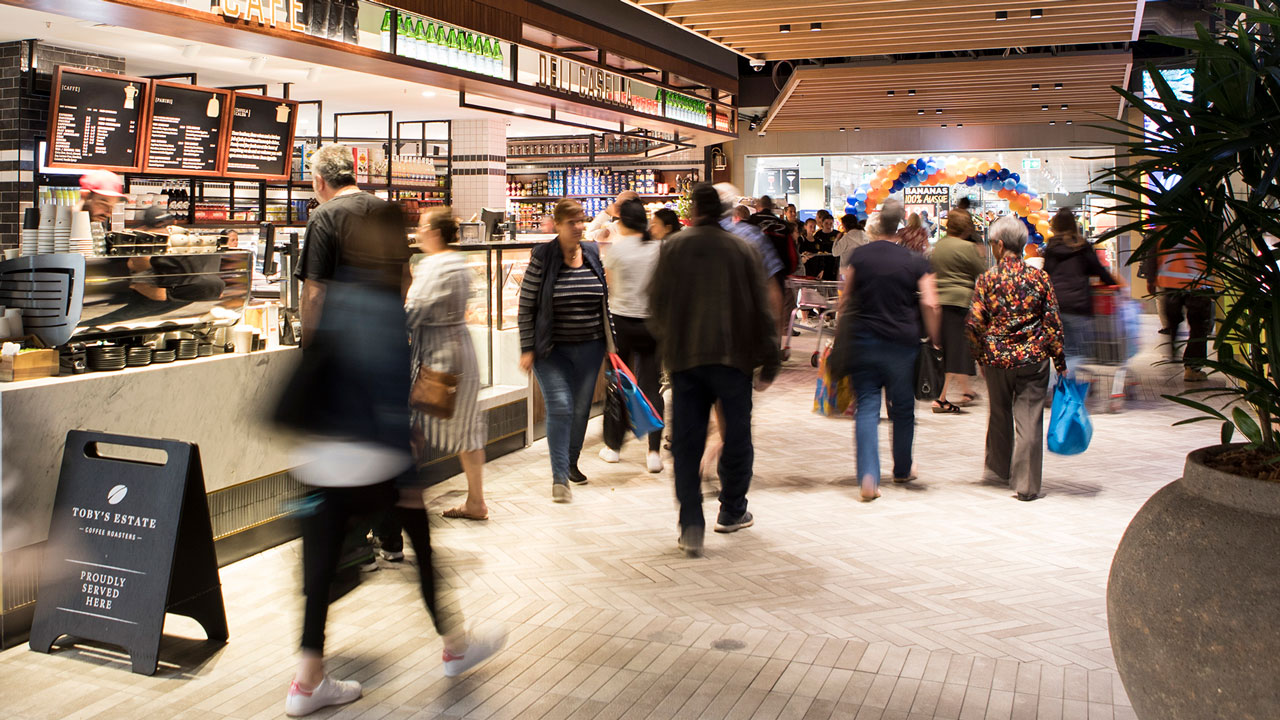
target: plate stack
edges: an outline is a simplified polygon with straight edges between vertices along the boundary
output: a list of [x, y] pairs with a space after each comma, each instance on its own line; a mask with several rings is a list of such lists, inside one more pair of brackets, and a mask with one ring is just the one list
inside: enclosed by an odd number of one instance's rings
[[73, 207], [63, 205], [57, 207], [53, 236], [54, 253], [70, 253], [72, 227]]
[[88, 366], [95, 371], [112, 371], [124, 369], [127, 365], [125, 348], [118, 346], [104, 345], [90, 348], [88, 352]]
[[178, 343], [176, 354], [177, 359], [184, 360], [195, 359], [198, 355], [198, 342], [194, 339], [181, 339]]
[[213, 355], [213, 344], [210, 342], [200, 342], [198, 348], [198, 355], [201, 357], [208, 357]]
[[39, 254], [39, 235], [40, 213], [39, 208], [27, 208], [24, 213], [24, 219], [20, 239], [20, 256], [26, 256]]
[[126, 355], [127, 367], [142, 367], [151, 364], [152, 360], [152, 348], [148, 346], [136, 346], [128, 348]]
[[175, 361], [176, 357], [176, 350], [163, 350], [157, 349], [153, 352], [152, 359], [152, 363], [171, 363]]

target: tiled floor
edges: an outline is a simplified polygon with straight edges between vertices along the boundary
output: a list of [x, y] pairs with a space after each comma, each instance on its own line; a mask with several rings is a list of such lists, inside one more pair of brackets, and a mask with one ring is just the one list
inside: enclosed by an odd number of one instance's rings
[[[756, 398], [756, 478], [749, 497], [757, 525], [734, 535], [709, 537], [706, 558], [689, 560], [678, 553], [670, 476], [644, 473], [640, 444], [628, 443], [622, 464], [609, 466], [595, 458], [600, 431], [593, 427], [582, 467], [592, 479], [567, 506], [550, 503], [546, 446], [539, 444], [489, 465], [487, 479], [492, 519], [483, 524], [440, 520], [434, 538], [443, 568], [458, 587], [457, 602], [473, 622], [505, 622], [513, 635], [507, 651], [458, 681], [442, 677], [439, 642], [422, 610], [410, 568], [385, 564], [333, 607], [328, 634], [333, 674], [364, 682], [365, 698], [319, 718], [840, 718], [880, 720], [959, 718], [1122, 720], [1135, 717], [1116, 676], [1106, 628], [1105, 589], [1111, 555], [1129, 519], [1152, 492], [1179, 475], [1186, 450], [1214, 442], [1216, 429], [1203, 424], [1170, 428], [1182, 414], [1156, 396], [1176, 384], [1172, 367], [1143, 368], [1125, 413], [1096, 415], [1093, 445], [1080, 457], [1046, 455], [1045, 498], [1026, 505], [980, 480], [985, 409], [958, 416], [918, 415], [918, 483], [886, 487], [881, 501], [861, 505], [854, 485], [850, 420], [817, 417], [810, 412], [814, 374], [801, 351], [777, 386]], [[151, 678], [131, 675], [121, 654], [81, 644], [46, 657], [18, 647], [0, 654], [0, 707], [9, 718], [279, 718], [301, 618], [296, 542], [222, 570], [232, 639], [220, 649], [182, 638], [167, 639], [160, 673]], [[437, 510], [457, 500], [463, 484], [457, 478], [429, 492]], [[201, 637], [193, 623], [173, 617], [168, 630], [178, 636]]]

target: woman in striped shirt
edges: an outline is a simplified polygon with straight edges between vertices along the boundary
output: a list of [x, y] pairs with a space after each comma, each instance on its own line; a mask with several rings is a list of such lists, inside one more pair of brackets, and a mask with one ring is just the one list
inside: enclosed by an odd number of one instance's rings
[[534, 249], [521, 286], [518, 316], [522, 347], [521, 368], [534, 374], [542, 390], [546, 406], [546, 429], [553, 476], [552, 494], [554, 502], [571, 503], [570, 481], [583, 485], [588, 479], [577, 467], [597, 378], [605, 355], [605, 333], [613, 333], [608, 316], [605, 275], [596, 243], [582, 242], [586, 221], [581, 205], [567, 198], [556, 205], [553, 216], [558, 238]]

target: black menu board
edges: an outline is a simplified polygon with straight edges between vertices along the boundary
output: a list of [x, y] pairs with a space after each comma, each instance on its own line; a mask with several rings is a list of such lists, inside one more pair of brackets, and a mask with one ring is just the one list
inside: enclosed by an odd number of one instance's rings
[[51, 103], [47, 167], [63, 168], [100, 168], [121, 171], [137, 171], [141, 165], [142, 126], [149, 97], [151, 81], [145, 79], [70, 68], [58, 67], [55, 72]]
[[173, 174], [217, 176], [221, 171], [222, 147], [230, 95], [228, 91], [212, 89], [162, 81], [154, 81], [147, 135], [147, 146], [143, 170], [149, 172], [161, 172]]
[[233, 94], [229, 124], [230, 128], [223, 174], [229, 177], [241, 177], [261, 179], [288, 179], [291, 167], [291, 154], [297, 111], [297, 103], [289, 100], [237, 92]]

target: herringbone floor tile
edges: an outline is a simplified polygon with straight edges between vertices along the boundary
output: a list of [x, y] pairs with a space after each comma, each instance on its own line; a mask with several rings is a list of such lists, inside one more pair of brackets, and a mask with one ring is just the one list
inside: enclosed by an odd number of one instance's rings
[[[504, 622], [512, 631], [508, 649], [463, 679], [445, 679], [439, 662], [440, 644], [423, 612], [411, 566], [386, 564], [333, 606], [328, 630], [331, 672], [364, 683], [364, 699], [316, 716], [336, 718], [846, 718], [860, 720], [1133, 718], [1108, 649], [1104, 590], [1111, 556], [1130, 517], [1155, 490], [1179, 475], [1186, 450], [1215, 442], [1216, 429], [1201, 424], [1171, 428], [1183, 414], [1158, 396], [1178, 386], [1177, 368], [1150, 365], [1154, 351], [1138, 356], [1124, 413], [1095, 415], [1093, 446], [1079, 457], [1045, 456], [1045, 498], [1027, 505], [981, 480], [985, 409], [938, 417], [920, 405], [915, 447], [920, 480], [905, 486], [887, 485], [877, 503], [859, 504], [853, 466], [851, 420], [811, 414], [814, 373], [801, 350], [775, 387], [755, 398], [756, 476], [749, 496], [756, 527], [708, 538], [706, 558], [687, 559], [677, 552], [671, 473], [647, 474], [640, 444], [631, 441], [617, 466], [596, 460], [600, 428], [593, 424], [582, 465], [591, 483], [575, 489], [573, 505], [552, 505], [544, 443], [489, 463], [486, 480], [492, 519], [484, 523], [439, 520], [432, 534], [441, 567], [454, 589], [453, 601], [474, 622]], [[123, 655], [106, 648], [80, 644], [45, 657], [18, 647], [0, 654], [0, 706], [13, 718], [114, 717], [279, 718], [300, 625], [299, 545], [293, 542], [222, 570], [232, 641], [216, 651], [180, 637], [166, 638], [161, 672], [150, 678], [131, 675]], [[457, 501], [464, 485], [456, 478], [427, 493], [436, 510]], [[173, 617], [167, 630], [178, 636], [201, 637], [195, 624]]]

